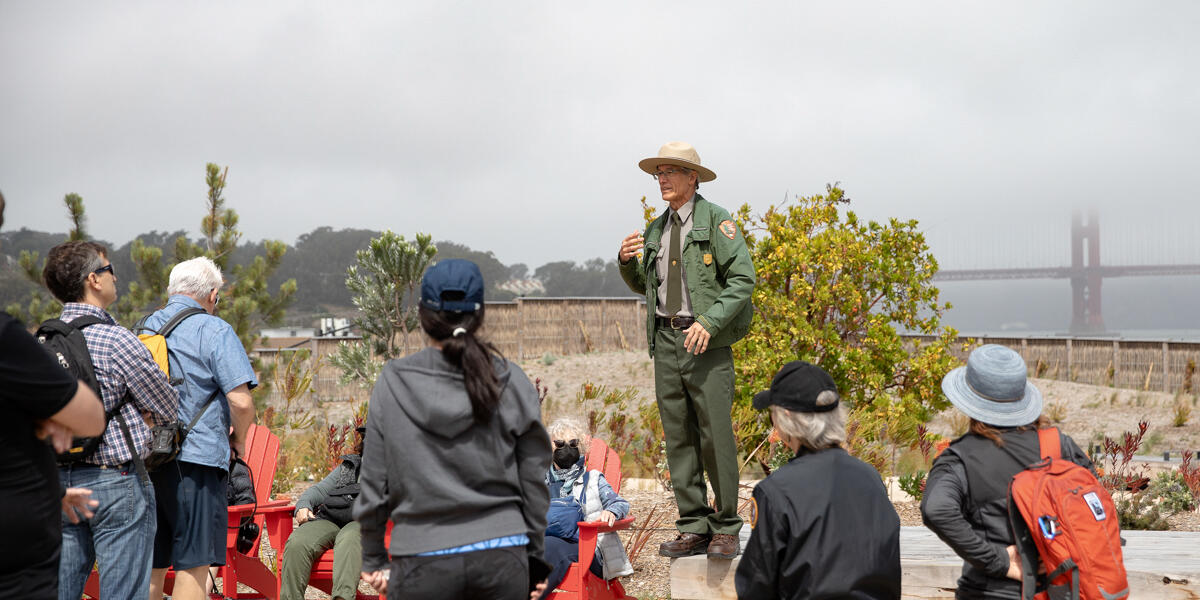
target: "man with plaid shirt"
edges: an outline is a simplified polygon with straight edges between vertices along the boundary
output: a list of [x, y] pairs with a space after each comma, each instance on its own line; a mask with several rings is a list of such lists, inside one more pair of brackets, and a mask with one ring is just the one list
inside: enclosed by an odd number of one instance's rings
[[144, 457], [150, 436], [148, 421], [158, 424], [173, 421], [178, 413], [179, 397], [148, 351], [133, 333], [118, 324], [105, 309], [117, 300], [116, 276], [104, 246], [93, 242], [75, 241], [57, 245], [50, 252], [42, 275], [48, 288], [64, 305], [60, 319], [68, 323], [82, 316], [98, 317], [102, 322], [82, 328], [98, 382], [105, 411], [110, 413], [127, 395], [131, 398], [118, 412], [131, 433], [134, 448], [130, 447], [114, 413], [95, 453], [84, 461], [60, 465], [59, 474], [63, 487], [90, 488], [99, 504], [93, 517], [75, 524], [63, 516], [63, 540], [59, 571], [59, 600], [80, 598], [93, 564], [98, 566], [101, 590], [110, 598], [148, 598], [153, 545], [156, 531], [155, 498], [151, 483], [140, 478], [133, 464], [134, 451]]

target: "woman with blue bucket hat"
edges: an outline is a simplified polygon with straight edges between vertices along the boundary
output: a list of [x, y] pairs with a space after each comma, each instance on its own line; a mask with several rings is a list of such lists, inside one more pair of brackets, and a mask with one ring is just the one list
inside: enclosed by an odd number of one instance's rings
[[[934, 461], [925, 486], [921, 507], [923, 522], [966, 561], [957, 585], [956, 598], [975, 598], [1013, 600], [1021, 598], [1020, 564], [1008, 518], [1008, 486], [1014, 475], [1040, 460], [1038, 429], [1049, 425], [1042, 416], [1043, 400], [1041, 392], [1027, 378], [1027, 366], [1019, 354], [1006, 346], [988, 344], [971, 351], [966, 365], [950, 371], [942, 380], [942, 390], [956, 408], [971, 419], [968, 432], [956, 440]], [[1087, 454], [1067, 435], [1059, 433], [1063, 458], [1094, 471]]]

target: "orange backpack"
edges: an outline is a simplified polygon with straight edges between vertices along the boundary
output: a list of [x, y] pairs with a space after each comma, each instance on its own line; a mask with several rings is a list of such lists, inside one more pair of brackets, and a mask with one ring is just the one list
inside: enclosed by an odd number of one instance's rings
[[1023, 565], [1022, 598], [1042, 600], [1064, 598], [1091, 600], [1112, 600], [1129, 597], [1129, 589], [1121, 548], [1119, 521], [1111, 496], [1090, 471], [1062, 457], [1058, 428], [1046, 428], [1038, 431], [1041, 461], [1014, 475], [1009, 488], [1009, 518]]

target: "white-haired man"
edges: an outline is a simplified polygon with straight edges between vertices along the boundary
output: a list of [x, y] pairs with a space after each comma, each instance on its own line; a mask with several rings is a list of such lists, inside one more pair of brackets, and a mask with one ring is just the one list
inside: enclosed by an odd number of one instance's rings
[[877, 470], [848, 454], [840, 445], [845, 442], [845, 410], [840, 407], [836, 383], [822, 368], [803, 361], [792, 361], [775, 375], [769, 390], [756, 394], [753, 404], [756, 409], [770, 408], [774, 427], [782, 441], [794, 451], [796, 456], [757, 485], [753, 492], [751, 523], [753, 531], [734, 577], [738, 598], [770, 599], [783, 598], [831, 598], [900, 599], [899, 518], [887, 497]]
[[173, 378], [180, 377], [180, 421], [190, 422], [198, 412], [201, 416], [186, 438], [176, 463], [157, 470], [154, 475], [158, 514], [158, 529], [155, 543], [150, 598], [161, 598], [166, 569], [173, 566], [177, 571], [172, 598], [184, 600], [200, 600], [205, 596], [204, 585], [210, 565], [224, 565], [227, 521], [225, 482], [232, 446], [244, 455], [244, 440], [255, 413], [250, 390], [259, 384], [234, 328], [214, 314], [224, 282], [220, 269], [209, 258], [201, 257], [179, 263], [172, 269], [168, 284], [168, 305], [147, 317], [144, 326], [154, 331], [164, 327], [172, 318], [186, 314], [167, 338]]

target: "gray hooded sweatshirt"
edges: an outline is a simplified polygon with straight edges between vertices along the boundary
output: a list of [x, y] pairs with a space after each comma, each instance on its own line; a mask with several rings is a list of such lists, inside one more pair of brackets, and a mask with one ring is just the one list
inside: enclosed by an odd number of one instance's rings
[[[364, 572], [382, 570], [388, 564], [389, 556], [405, 556], [466, 545], [503, 536], [525, 534], [529, 537], [528, 554], [542, 558], [549, 494], [544, 478], [551, 462], [550, 441], [540, 419], [540, 405], [535, 387], [518, 366], [502, 358], [494, 361], [502, 390], [498, 409], [488, 424], [475, 424], [461, 369], [445, 360], [439, 348], [427, 348], [415, 354], [387, 362], [372, 394], [368, 412], [360, 483], [362, 488], [353, 512], [361, 527]], [[383, 546], [388, 518], [394, 523], [389, 548]]]

